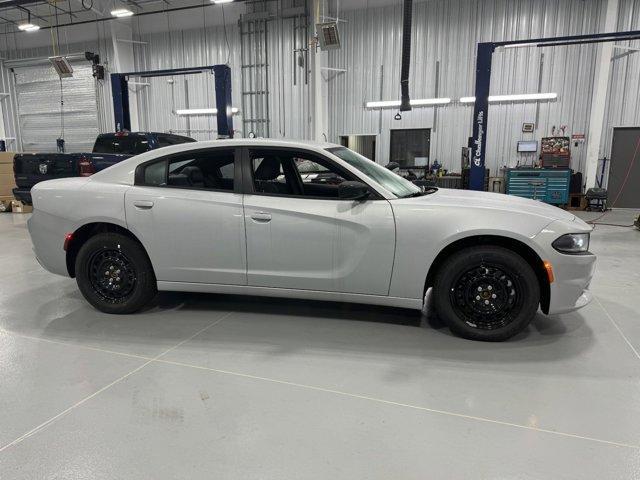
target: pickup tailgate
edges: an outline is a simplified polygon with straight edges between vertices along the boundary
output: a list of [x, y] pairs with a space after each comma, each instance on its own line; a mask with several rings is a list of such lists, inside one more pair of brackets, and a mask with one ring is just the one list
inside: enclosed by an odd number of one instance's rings
[[78, 176], [78, 160], [83, 154], [42, 153], [40, 154], [17, 154], [14, 158], [14, 170], [16, 185], [20, 188], [29, 188], [39, 182], [56, 178], [71, 177]]

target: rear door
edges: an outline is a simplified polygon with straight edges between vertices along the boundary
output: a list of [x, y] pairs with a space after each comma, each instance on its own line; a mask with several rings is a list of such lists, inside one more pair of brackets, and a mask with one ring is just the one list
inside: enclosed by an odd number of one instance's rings
[[246, 249], [239, 161], [236, 149], [218, 147], [181, 153], [150, 161], [137, 167], [135, 186], [127, 191], [125, 199], [127, 225], [140, 239], [147, 249], [159, 281], [246, 285]]
[[247, 191], [244, 201], [247, 245], [248, 285], [257, 286], [379, 295], [388, 295], [395, 245], [395, 227], [393, 213], [388, 201], [374, 196], [366, 201], [342, 200], [338, 198], [338, 185], [345, 180], [358, 180], [350, 174], [338, 168], [331, 160], [312, 152], [279, 148], [249, 148], [244, 151], [244, 181]]

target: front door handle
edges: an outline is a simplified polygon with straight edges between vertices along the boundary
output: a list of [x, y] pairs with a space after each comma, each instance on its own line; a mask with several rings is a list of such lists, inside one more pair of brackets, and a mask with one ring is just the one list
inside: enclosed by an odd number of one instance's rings
[[134, 201], [133, 203], [136, 208], [141, 209], [147, 210], [152, 208], [155, 202], [149, 201], [137, 200], [139, 201]]
[[267, 212], [255, 212], [251, 214], [251, 217], [254, 221], [262, 223], [266, 223], [271, 221], [271, 214]]

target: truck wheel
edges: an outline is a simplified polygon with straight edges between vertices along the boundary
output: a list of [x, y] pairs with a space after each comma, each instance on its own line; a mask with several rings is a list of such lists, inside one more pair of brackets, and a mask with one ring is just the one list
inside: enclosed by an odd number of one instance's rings
[[438, 272], [434, 285], [434, 299], [437, 312], [455, 334], [468, 339], [488, 341], [502, 341], [508, 339], [525, 329], [537, 312], [540, 299], [540, 287], [535, 273], [529, 264], [518, 254], [505, 248], [496, 246], [480, 246], [464, 249], [454, 254], [444, 262]]
[[157, 293], [156, 280], [151, 263], [144, 249], [138, 242], [126, 236], [115, 233], [103, 233], [90, 238], [79, 250], [76, 260], [75, 268], [77, 284], [85, 299], [96, 308], [104, 313], [123, 314], [132, 313], [139, 310], [151, 301]]

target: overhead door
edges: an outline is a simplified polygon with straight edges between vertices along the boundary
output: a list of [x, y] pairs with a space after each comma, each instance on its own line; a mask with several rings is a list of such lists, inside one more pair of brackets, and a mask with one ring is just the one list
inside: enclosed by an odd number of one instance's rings
[[26, 152], [49, 152], [56, 151], [56, 139], [62, 136], [65, 140], [66, 152], [90, 152], [98, 132], [98, 120], [95, 81], [92, 75], [92, 66], [86, 62], [71, 62], [74, 70], [73, 77], [61, 79], [50, 64], [42, 64], [31, 66], [15, 67], [14, 74], [18, 108], [18, 117], [22, 150]]

